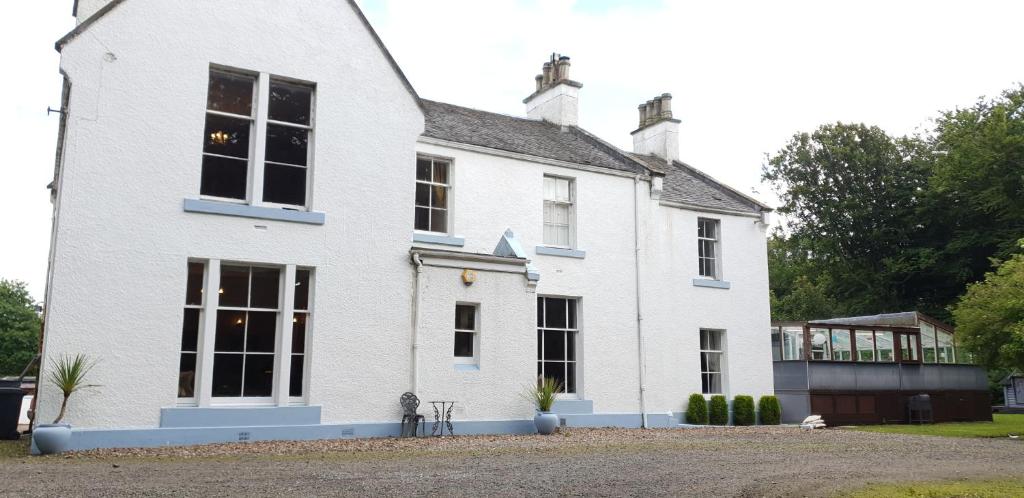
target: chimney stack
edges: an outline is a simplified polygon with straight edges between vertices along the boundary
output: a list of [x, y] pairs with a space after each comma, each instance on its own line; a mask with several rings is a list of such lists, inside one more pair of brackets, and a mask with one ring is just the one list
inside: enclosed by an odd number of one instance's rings
[[679, 143], [678, 138], [680, 121], [672, 117], [671, 94], [665, 93], [638, 106], [639, 118], [639, 128], [632, 133], [634, 144], [633, 149], [635, 153], [647, 155], [652, 154], [668, 161], [675, 161], [679, 159]]
[[576, 126], [578, 122], [578, 93], [583, 84], [569, 79], [570, 58], [553, 52], [548, 62], [543, 63], [541, 74], [535, 77], [535, 92], [522, 101], [526, 104], [528, 118], [547, 121], [562, 126]]

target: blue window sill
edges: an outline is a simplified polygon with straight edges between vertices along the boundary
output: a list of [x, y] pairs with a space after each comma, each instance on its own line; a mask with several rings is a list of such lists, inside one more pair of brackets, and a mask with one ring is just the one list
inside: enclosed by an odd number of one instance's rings
[[320, 212], [298, 211], [276, 208], [264, 207], [197, 199], [185, 199], [183, 207], [185, 212], [212, 214], [249, 218], [321, 225], [325, 224], [325, 213]]
[[535, 246], [535, 253], [538, 255], [545, 255], [583, 259], [585, 258], [586, 252], [581, 250], [543, 246]]
[[478, 365], [472, 364], [455, 364], [454, 367], [456, 371], [479, 371], [480, 369]]
[[729, 282], [725, 281], [705, 279], [693, 279], [692, 283], [696, 287], [702, 287], [724, 289], [730, 289], [731, 285]]
[[465, 239], [461, 237], [450, 236], [420, 233], [414, 232], [413, 237], [413, 242], [446, 245], [458, 247], [463, 247], [465, 244]]

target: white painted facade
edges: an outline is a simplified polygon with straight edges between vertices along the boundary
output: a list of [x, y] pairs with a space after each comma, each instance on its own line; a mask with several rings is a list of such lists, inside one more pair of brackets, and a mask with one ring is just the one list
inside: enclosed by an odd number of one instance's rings
[[[772, 393], [765, 226], [757, 215], [696, 210], [661, 203], [650, 190], [657, 177], [529, 157], [423, 137], [424, 115], [417, 98], [350, 1], [304, 0], [301, 8], [280, 9], [273, 0], [234, 2], [124, 0], [62, 44], [61, 68], [71, 86], [54, 206], [55, 213], [47, 296], [43, 378], [51, 359], [82, 352], [98, 360], [90, 380], [102, 387], [73, 396], [68, 415], [81, 447], [114, 444], [116, 430], [168, 428], [168, 409], [222, 409], [219, 425], [238, 429], [229, 416], [246, 407], [318, 406], [322, 426], [362, 427], [395, 425], [401, 418], [398, 396], [413, 388], [424, 402], [421, 411], [430, 417], [429, 399], [455, 400], [454, 420], [464, 422], [530, 421], [534, 409], [521, 395], [537, 376], [537, 296], [579, 298], [578, 393], [572, 397], [591, 402], [593, 419], [580, 424], [603, 424], [602, 415], [680, 414], [689, 393], [701, 391], [699, 329], [723, 330], [726, 344], [724, 395]], [[200, 363], [196, 398], [183, 402], [176, 397], [188, 261], [231, 262], [278, 266], [288, 276], [297, 268], [312, 268], [314, 287], [305, 353], [305, 395], [295, 400], [280, 393], [257, 404], [209, 396], [210, 365]], [[308, 211], [323, 216], [322, 224], [189, 212], [182, 205], [198, 198], [208, 77], [211, 66], [258, 72], [316, 84]], [[464, 240], [463, 246], [413, 242], [416, 155], [450, 159], [449, 237]], [[574, 179], [574, 247], [583, 258], [537, 254], [543, 243], [544, 175]], [[723, 289], [697, 285], [697, 218], [719, 219]], [[478, 369], [457, 368], [452, 353], [454, 307], [458, 302], [479, 305]], [[487, 260], [509, 228], [540, 281], [529, 279], [524, 259]], [[59, 394], [45, 382], [40, 387], [37, 423], [51, 421], [59, 406]], [[576, 88], [561, 84], [545, 93], [571, 89], [571, 111], [560, 105], [558, 118], [575, 125]], [[211, 329], [217, 322], [205, 316], [199, 343], [212, 347]], [[463, 269], [474, 269], [479, 277], [471, 286], [462, 283]], [[79, 11], [95, 12], [104, 2], [79, 2]], [[485, 424], [469, 430], [502, 431], [511, 426]], [[641, 404], [641, 358], [646, 365], [644, 398]], [[637, 316], [642, 313], [643, 355]], [[231, 440], [235, 433], [202, 440]], [[424, 264], [418, 274], [411, 252]], [[101, 442], [80, 439], [102, 433]]]

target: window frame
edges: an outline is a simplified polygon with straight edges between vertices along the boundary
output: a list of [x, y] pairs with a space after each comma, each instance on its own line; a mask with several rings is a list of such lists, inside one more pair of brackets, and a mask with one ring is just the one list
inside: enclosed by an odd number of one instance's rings
[[[577, 179], [573, 177], [544, 173], [542, 183], [542, 231], [541, 235], [542, 245], [546, 247], [565, 249], [577, 249]], [[550, 243], [546, 238], [546, 228], [548, 225], [557, 226], [556, 224], [547, 220], [545, 215], [548, 203], [557, 204], [561, 206], [568, 206], [567, 221], [567, 245], [562, 245], [555, 243]], [[546, 195], [543, 183], [549, 178], [556, 181], [563, 180], [568, 183], [568, 192], [569, 202], [553, 199], [549, 200]]]
[[[262, 207], [304, 211], [310, 211], [313, 201], [312, 188], [313, 184], [316, 116], [318, 87], [316, 83], [265, 72], [247, 70], [226, 66], [211, 64], [207, 72], [207, 85], [214, 72], [218, 73], [253, 78], [253, 98], [251, 115], [247, 116], [209, 109], [209, 96], [207, 92], [204, 117], [204, 134], [205, 132], [205, 116], [213, 115], [237, 119], [246, 119], [250, 121], [250, 133], [248, 157], [246, 163], [246, 190], [245, 199], [218, 196], [201, 193], [201, 177], [199, 198], [204, 200]], [[299, 205], [264, 201], [264, 179], [267, 164], [289, 167], [300, 167], [292, 164], [266, 161], [266, 150], [268, 125], [303, 129], [308, 131], [304, 204]], [[269, 119], [270, 95], [270, 85], [276, 82], [289, 85], [307, 87], [310, 91], [309, 125], [304, 125]], [[236, 160], [240, 158], [207, 153], [201, 150], [201, 156], [225, 157]]]
[[[480, 357], [480, 303], [462, 302], [456, 302], [456, 324], [453, 328], [453, 342], [458, 333], [468, 333], [472, 334], [472, 340], [473, 350], [471, 356], [457, 356], [453, 353], [454, 363], [461, 365], [479, 365]], [[473, 329], [458, 329], [458, 306], [465, 306], [473, 309]]]
[[[423, 230], [416, 227], [415, 212], [417, 208], [423, 207], [428, 210], [428, 227], [430, 227], [433, 214], [432, 209], [439, 209], [432, 206], [433, 195], [430, 195], [428, 201], [431, 205], [423, 206], [417, 205], [414, 191], [414, 220], [413, 227], [414, 233], [449, 236], [454, 232], [454, 224], [453, 209], [454, 201], [453, 196], [455, 185], [453, 173], [455, 162], [453, 158], [429, 154], [417, 153], [415, 161], [426, 160], [431, 161], [431, 177], [430, 181], [421, 180], [414, 174], [415, 185], [425, 184], [429, 187], [442, 186], [445, 190], [445, 196], [446, 204], [444, 208], [446, 216], [444, 231]], [[442, 162], [447, 164], [447, 183], [443, 184], [433, 181], [433, 168], [435, 162]]]
[[[719, 281], [723, 280], [723, 275], [721, 241], [721, 219], [702, 217], [697, 218], [698, 227], [696, 241], [697, 239], [698, 278]], [[711, 238], [706, 236], [706, 229], [704, 230], [705, 236], [701, 235], [701, 223], [712, 223], [715, 229], [715, 237]], [[713, 256], [709, 257], [702, 255], [703, 249], [703, 244], [701, 244], [706, 241], [711, 242], [711, 246], [714, 253]], [[713, 275], [707, 275], [703, 273], [704, 269], [702, 268], [704, 260], [710, 260], [713, 266]]]
[[[701, 383], [701, 392], [704, 396], [719, 395], [726, 395], [728, 390], [727, 386], [726, 365], [726, 353], [727, 349], [726, 340], [726, 331], [722, 329], [708, 328], [700, 328], [698, 331], [698, 341], [699, 359]], [[714, 392], [709, 389], [712, 384], [709, 379], [708, 385], [708, 389], [705, 389], [704, 377], [714, 375], [719, 375], [719, 392]], [[705, 359], [707, 355], [717, 355], [719, 370], [715, 372], [704, 367], [712, 363]], [[717, 336], [720, 349], [710, 349], [710, 334], [716, 334]], [[709, 334], [709, 349], [705, 349], [703, 337], [705, 333]]]

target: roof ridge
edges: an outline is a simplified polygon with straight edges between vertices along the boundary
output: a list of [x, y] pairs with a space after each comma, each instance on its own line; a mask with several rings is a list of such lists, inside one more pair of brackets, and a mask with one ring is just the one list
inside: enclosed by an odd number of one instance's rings
[[491, 111], [452, 103], [429, 99], [421, 98], [421, 100], [427, 103], [443, 105], [471, 111], [509, 118], [532, 123], [539, 123], [555, 127], [560, 126], [544, 120], [533, 119], [526, 117]]

